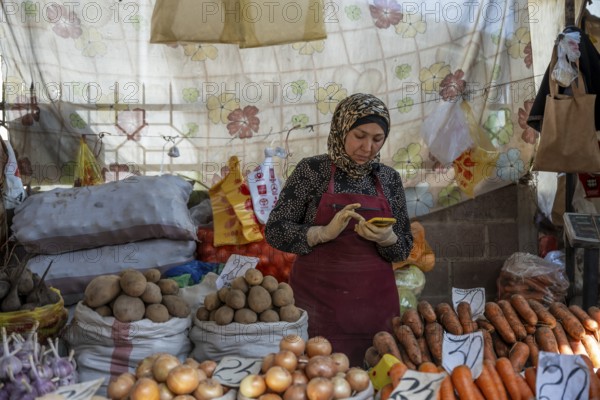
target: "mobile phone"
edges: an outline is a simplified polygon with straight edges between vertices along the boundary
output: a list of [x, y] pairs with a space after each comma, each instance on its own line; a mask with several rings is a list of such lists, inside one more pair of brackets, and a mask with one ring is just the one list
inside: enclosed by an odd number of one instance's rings
[[368, 220], [367, 222], [377, 226], [380, 227], [387, 227], [392, 225], [396, 222], [396, 218], [380, 217], [376, 217]]

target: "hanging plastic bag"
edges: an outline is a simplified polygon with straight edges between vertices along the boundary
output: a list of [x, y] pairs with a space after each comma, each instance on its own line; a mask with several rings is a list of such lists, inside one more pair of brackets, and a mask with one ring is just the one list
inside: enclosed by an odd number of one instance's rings
[[74, 179], [74, 187], [89, 186], [97, 185], [103, 183], [101, 171], [94, 155], [88, 146], [83, 137], [80, 140], [80, 145], [78, 153]]
[[551, 73], [552, 79], [558, 82], [558, 84], [564, 87], [569, 87], [574, 80], [578, 77], [578, 69], [571, 65], [579, 59], [580, 55], [579, 45], [580, 41], [580, 32], [572, 32], [559, 35], [559, 39], [557, 45], [557, 61]]
[[452, 162], [466, 150], [473, 146], [474, 142], [470, 135], [468, 123], [465, 115], [461, 107], [463, 100], [459, 97], [457, 101], [447, 102], [442, 102], [425, 120], [421, 127], [421, 133], [424, 140], [428, 147], [431, 154], [442, 163], [446, 165]]
[[267, 221], [270, 214], [278, 198], [281, 188], [280, 182], [275, 173], [275, 165], [272, 158], [276, 156], [281, 158], [285, 157], [285, 150], [280, 147], [274, 148], [266, 148], [264, 152], [265, 156], [265, 160], [252, 172], [248, 175], [247, 179], [253, 203], [254, 212], [259, 222], [264, 225]]
[[209, 190], [209, 195], [213, 212], [214, 236], [214, 246], [242, 244], [259, 241], [264, 239], [254, 213], [250, 192], [242, 174], [238, 158], [233, 156], [228, 160], [229, 173]]
[[19, 172], [16, 156], [9, 141], [3, 141], [2, 142], [4, 150], [6, 154], [6, 163], [4, 169], [4, 179], [2, 183], [2, 191], [4, 207], [7, 210], [13, 209], [24, 201], [26, 197], [26, 193]]

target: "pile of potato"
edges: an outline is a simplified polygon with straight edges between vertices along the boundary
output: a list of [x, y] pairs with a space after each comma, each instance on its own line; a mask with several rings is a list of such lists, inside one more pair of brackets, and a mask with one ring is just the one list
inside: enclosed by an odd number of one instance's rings
[[119, 275], [102, 275], [94, 278], [85, 289], [83, 303], [94, 310], [102, 316], [113, 316], [121, 322], [135, 322], [146, 318], [156, 323], [162, 323], [168, 321], [171, 317], [186, 318], [190, 315], [191, 311], [187, 303], [178, 295], [179, 287], [176, 281], [171, 279], [161, 279], [161, 272], [157, 269], [150, 269], [143, 272], [137, 270], [129, 269], [124, 271]]
[[283, 282], [279, 283], [275, 277], [270, 275], [263, 276], [262, 272], [256, 269], [248, 269], [245, 274], [234, 279], [229, 287], [224, 287], [217, 291], [209, 293], [205, 298], [203, 306], [198, 308], [196, 314], [197, 319], [201, 321], [213, 321], [220, 325], [226, 325], [232, 322], [247, 324], [259, 322], [297, 322], [301, 316], [301, 310], [294, 305], [295, 301], [293, 291], [289, 284]]

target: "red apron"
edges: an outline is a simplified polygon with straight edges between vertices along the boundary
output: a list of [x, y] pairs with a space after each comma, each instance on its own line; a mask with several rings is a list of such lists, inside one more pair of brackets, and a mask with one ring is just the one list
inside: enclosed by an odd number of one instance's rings
[[[310, 254], [297, 257], [290, 275], [290, 280], [297, 306], [308, 312], [308, 332], [310, 337], [323, 336], [332, 342], [333, 351], [345, 353], [349, 358], [352, 366], [363, 366], [365, 352], [372, 343], [374, 334], [382, 330], [391, 331], [391, 318], [399, 315], [399, 299], [391, 263], [383, 259], [379, 254], [374, 243], [359, 236], [354, 230], [357, 221], [352, 218], [345, 230], [335, 240], [315, 246]], [[379, 180], [376, 175], [377, 196], [347, 193], [334, 193], [334, 182], [335, 166], [331, 165], [331, 177], [327, 192], [322, 195], [316, 214], [315, 225], [327, 225], [340, 209], [339, 205], [360, 203], [362, 207], [378, 209], [358, 212], [367, 219], [374, 217], [393, 217], [389, 203], [385, 197]]]

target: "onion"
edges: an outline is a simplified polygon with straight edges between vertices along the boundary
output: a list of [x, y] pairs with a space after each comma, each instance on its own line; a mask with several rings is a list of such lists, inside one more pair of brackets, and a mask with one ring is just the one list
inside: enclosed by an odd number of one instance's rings
[[306, 353], [308, 356], [310, 358], [316, 355], [320, 355], [329, 356], [332, 352], [332, 346], [329, 340], [322, 336], [316, 336], [309, 339], [306, 344]]
[[117, 377], [109, 382], [107, 389], [107, 394], [109, 398], [114, 399], [123, 399], [128, 395], [136, 381], [136, 376], [128, 372], [126, 372], [121, 374]]
[[309, 360], [309, 357], [305, 354], [298, 357], [298, 362], [297, 369], [304, 370]]
[[283, 396], [283, 400], [306, 400], [307, 396], [306, 395], [306, 384], [298, 383], [294, 383], [284, 392]]
[[152, 367], [154, 362], [157, 357], [154, 357], [150, 356], [145, 358], [137, 365], [135, 372], [135, 375], [138, 379], [143, 377], [147, 377], [152, 378]]
[[217, 366], [217, 362], [213, 360], [206, 360], [201, 362], [198, 366], [201, 370], [203, 370], [208, 378], [211, 378]]
[[302, 384], [306, 385], [308, 383], [308, 379], [306, 375], [303, 370], [295, 370], [292, 374], [292, 384]]
[[339, 353], [334, 353], [330, 356], [334, 362], [336, 366], [336, 372], [341, 372], [345, 373], [349, 368], [350, 364], [348, 356], [344, 353], [341, 353], [337, 352]]
[[353, 391], [360, 392], [367, 389], [369, 387], [370, 379], [368, 372], [360, 368], [356, 367], [351, 367], [346, 374], [346, 379], [350, 385]]
[[266, 373], [268, 369], [272, 366], [273, 366], [275, 357], [275, 353], [270, 353], [263, 357], [263, 359], [261, 369], [261, 373]]
[[129, 400], [160, 400], [160, 395], [158, 386], [157, 382], [149, 378], [144, 377], [139, 379], [133, 386], [129, 394]]
[[169, 389], [176, 395], [192, 393], [197, 387], [200, 381], [197, 369], [189, 365], [179, 365], [170, 370], [167, 376], [166, 383]]
[[256, 398], [263, 394], [266, 390], [266, 384], [265, 380], [262, 376], [255, 374], [250, 374], [244, 377], [240, 383], [239, 392], [241, 395], [250, 398]]
[[315, 377], [319, 377], [332, 378], [336, 373], [336, 366], [332, 358], [328, 356], [321, 355], [317, 355], [310, 358], [306, 366], [304, 371], [309, 380]]
[[280, 350], [274, 357], [273, 364], [280, 366], [291, 372], [293, 372], [296, 368], [298, 363], [298, 359], [295, 353], [289, 350]]
[[280, 350], [289, 350], [293, 352], [297, 356], [303, 355], [306, 347], [306, 344], [303, 338], [298, 335], [292, 334], [288, 335], [281, 339], [280, 344]]
[[328, 400], [332, 399], [333, 393], [333, 385], [330, 379], [322, 377], [315, 377], [309, 381], [306, 388], [307, 398], [310, 400]]
[[159, 390], [159, 399], [162, 400], [173, 400], [175, 396], [176, 397], [174, 393], [170, 390], [165, 382], [158, 384]]
[[292, 377], [291, 372], [284, 368], [280, 366], [274, 365], [266, 372], [265, 377], [265, 382], [268, 388], [274, 392], [279, 393], [283, 393], [292, 383]]
[[181, 365], [180, 361], [174, 356], [169, 354], [165, 354], [158, 357], [154, 362], [152, 366], [152, 375], [158, 383], [166, 381], [168, 375], [171, 370], [177, 366]]
[[260, 400], [282, 400], [282, 398], [280, 395], [273, 393], [267, 393], [262, 395], [257, 399]]
[[224, 392], [223, 386], [216, 379], [209, 378], [200, 382], [195, 390], [194, 389], [193, 396], [198, 400], [208, 400], [216, 398], [223, 396]]
[[337, 376], [331, 379], [333, 387], [333, 399], [344, 399], [350, 397], [352, 393], [352, 389], [349, 383], [344, 377]]
[[190, 357], [187, 357], [183, 364], [185, 365], [189, 365], [194, 367], [197, 368], [199, 367], [200, 363], [194, 359]]

